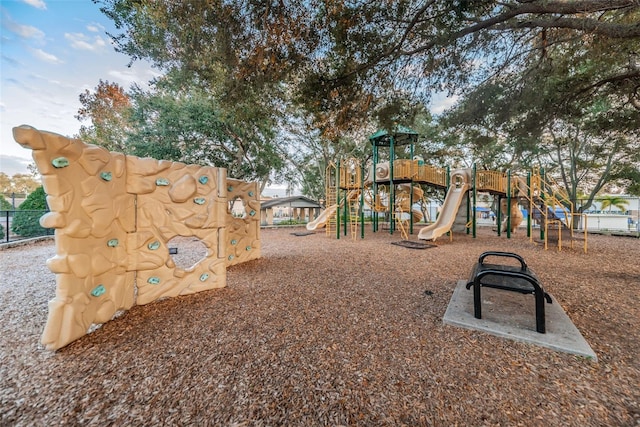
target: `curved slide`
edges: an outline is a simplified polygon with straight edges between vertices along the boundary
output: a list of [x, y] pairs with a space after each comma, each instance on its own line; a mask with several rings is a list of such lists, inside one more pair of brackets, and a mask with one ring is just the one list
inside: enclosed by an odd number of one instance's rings
[[312, 231], [321, 228], [325, 227], [327, 221], [331, 216], [335, 214], [336, 209], [338, 208], [337, 203], [328, 207], [314, 220], [306, 224], [306, 229]]
[[351, 190], [346, 195], [339, 204], [335, 204], [328, 207], [313, 221], [307, 223], [306, 228], [311, 231], [321, 228], [325, 227], [327, 222], [335, 213], [337, 208], [343, 206], [346, 199], [350, 201], [356, 199], [360, 194], [360, 190]]
[[[442, 235], [448, 232], [452, 227], [464, 196], [469, 189], [469, 185], [468, 172], [464, 170], [460, 171], [456, 171], [452, 177], [452, 183], [447, 193], [440, 213], [435, 222], [421, 229], [418, 235], [418, 239], [425, 240], [435, 240]], [[455, 178], [461, 178], [460, 180]]]

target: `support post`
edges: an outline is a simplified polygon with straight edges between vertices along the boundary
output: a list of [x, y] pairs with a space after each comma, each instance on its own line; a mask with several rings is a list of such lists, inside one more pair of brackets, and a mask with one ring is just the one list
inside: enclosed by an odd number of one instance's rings
[[511, 173], [510, 168], [507, 172], [507, 187], [506, 189], [507, 193], [506, 198], [507, 196], [507, 217], [506, 221], [507, 227], [506, 234], [507, 232], [507, 238], [511, 238]]

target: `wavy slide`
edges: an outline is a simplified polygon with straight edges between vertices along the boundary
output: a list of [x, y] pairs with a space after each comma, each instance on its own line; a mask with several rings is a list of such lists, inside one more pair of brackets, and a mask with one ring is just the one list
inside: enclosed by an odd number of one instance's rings
[[421, 229], [418, 235], [418, 239], [425, 240], [431, 240], [435, 241], [436, 239], [450, 230], [454, 223], [458, 211], [465, 194], [469, 188], [468, 182], [456, 183], [454, 179], [454, 183], [450, 187], [445, 198], [441, 211], [435, 222]]
[[360, 190], [351, 190], [346, 195], [339, 204], [335, 204], [328, 207], [313, 221], [307, 223], [306, 228], [311, 231], [321, 228], [325, 227], [327, 222], [335, 213], [338, 207], [342, 207], [345, 201], [346, 200], [350, 201], [356, 199], [360, 194]]
[[327, 221], [331, 216], [335, 214], [336, 209], [338, 208], [337, 203], [328, 207], [314, 220], [306, 224], [306, 229], [312, 231], [321, 228], [325, 227]]

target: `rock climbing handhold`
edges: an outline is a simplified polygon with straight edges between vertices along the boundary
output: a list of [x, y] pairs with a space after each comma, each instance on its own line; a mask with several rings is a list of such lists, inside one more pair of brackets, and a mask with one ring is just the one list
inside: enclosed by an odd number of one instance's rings
[[97, 286], [91, 291], [91, 295], [95, 297], [98, 297], [102, 295], [106, 292], [106, 288], [101, 284]]
[[67, 158], [63, 157], [59, 157], [54, 159], [53, 159], [51, 163], [56, 168], [63, 168], [69, 166], [69, 161]]

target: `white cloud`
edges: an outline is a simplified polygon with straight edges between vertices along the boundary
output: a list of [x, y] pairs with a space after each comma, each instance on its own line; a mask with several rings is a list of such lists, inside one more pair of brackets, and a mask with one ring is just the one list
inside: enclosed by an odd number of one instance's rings
[[38, 49], [31, 49], [31, 51], [35, 57], [43, 61], [54, 64], [60, 64], [64, 63], [64, 62], [54, 55], [43, 51], [44, 50]]
[[43, 0], [21, 0], [25, 3], [29, 5], [38, 9], [45, 10], [47, 9], [46, 4]]
[[115, 80], [126, 88], [130, 87], [132, 84], [136, 83], [143, 88], [146, 87], [148, 82], [154, 78], [163, 75], [150, 68], [145, 70], [138, 70], [128, 69], [125, 71], [115, 70], [111, 70], [107, 73]]
[[29, 173], [27, 166], [33, 161], [25, 157], [19, 157], [17, 156], [0, 154], [0, 171], [10, 176], [20, 173], [24, 174]]
[[86, 26], [86, 27], [88, 31], [93, 32], [101, 32], [105, 31], [105, 27], [102, 25], [98, 23], [92, 23]]
[[101, 49], [106, 46], [106, 42], [104, 40], [101, 36], [96, 36], [92, 39], [84, 34], [82, 33], [65, 33], [65, 38], [69, 41], [72, 48], [79, 50], [93, 51], [97, 51]]
[[23, 38], [28, 39], [44, 39], [45, 33], [39, 29], [35, 27], [27, 25], [20, 24], [16, 22], [3, 10], [2, 25], [11, 32]]

